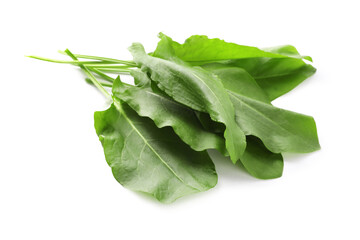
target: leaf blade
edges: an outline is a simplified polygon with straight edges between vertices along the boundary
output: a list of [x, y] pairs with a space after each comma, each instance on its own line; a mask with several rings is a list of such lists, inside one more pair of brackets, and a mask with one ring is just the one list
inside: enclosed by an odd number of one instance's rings
[[[167, 38], [171, 40], [175, 55], [184, 61], [189, 62], [193, 62], [196, 64], [200, 63], [219, 61], [233, 59], [245, 58], [262, 57], [279, 57], [281, 58], [285, 56], [275, 53], [267, 52], [255, 47], [240, 45], [233, 43], [226, 42], [217, 38], [210, 39], [206, 36], [202, 35], [194, 35], [185, 40], [184, 44], [180, 44], [174, 41], [169, 37], [162, 33], [159, 33], [159, 38], [162, 39]], [[157, 53], [155, 49], [155, 55]]]
[[[224, 139], [221, 137], [204, 129], [198, 120], [193, 110], [181, 104], [176, 102], [163, 94], [159, 93], [159, 90], [155, 92], [150, 86], [149, 87], [151, 79], [143, 80], [147, 78], [146, 74], [138, 70], [133, 70], [131, 73], [135, 79], [135, 82], [140, 82], [144, 85], [140, 87], [122, 85], [120, 79], [115, 80], [113, 87], [113, 95], [124, 101], [141, 116], [151, 118], [158, 127], [161, 128], [168, 126], [173, 128], [174, 132], [187, 144], [196, 151], [202, 151], [213, 148], [221, 152], [222, 154], [227, 155]], [[148, 80], [148, 84], [143, 83]]]
[[[189, 67], [174, 56], [171, 61], [147, 55], [142, 45], [134, 43], [129, 49], [133, 56], [136, 63], [141, 66], [141, 69], [151, 75], [151, 79], [156, 82], [159, 88], [176, 101], [194, 109], [195, 110], [209, 113], [211, 118], [215, 121], [224, 123], [226, 127], [224, 134], [226, 147], [232, 160], [234, 163], [238, 160], [245, 150], [246, 144], [245, 136], [243, 132], [235, 122], [235, 113], [231, 102], [226, 92], [221, 83], [215, 76], [200, 68]], [[159, 41], [160, 45], [172, 47], [166, 41]], [[172, 53], [166, 49], [165, 54], [168, 55]]]
[[266, 93], [271, 101], [287, 93], [293, 89], [305, 80], [310, 77], [316, 72], [316, 68], [309, 64], [307, 64], [300, 59], [288, 58], [276, 58], [272, 59], [266, 58], [253, 58], [249, 59], [242, 59], [231, 61], [224, 63], [219, 63], [224, 66], [233, 67], [238, 67], [246, 70], [256, 81], [259, 85]]
[[278, 153], [274, 153], [268, 150], [264, 145], [261, 140], [256, 137], [252, 136], [247, 136], [247, 146], [246, 150], [241, 158], [241, 162], [244, 166], [247, 171], [253, 176], [260, 179], [271, 179], [278, 178], [282, 176], [284, 164], [282, 155]]
[[[109, 165], [112, 169], [115, 178], [124, 186], [130, 189], [147, 193], [152, 195], [160, 201], [165, 203], [169, 203], [174, 201], [178, 198], [189, 194], [207, 190], [216, 185], [217, 181], [217, 177], [213, 163], [206, 152], [196, 152], [192, 150], [175, 135], [170, 128], [159, 129], [148, 119], [139, 117], [130, 107], [117, 101], [108, 110], [95, 113], [95, 125], [96, 131], [103, 145], [106, 158]], [[115, 108], [115, 104], [119, 104]]]
[[219, 76], [233, 103], [236, 115], [236, 120], [239, 125], [244, 131], [246, 135], [253, 135], [261, 139], [265, 146], [271, 151], [275, 153], [290, 152], [306, 153], [318, 150], [320, 147], [318, 139], [315, 121], [312, 117], [282, 109], [276, 107], [264, 98], [262, 89], [256, 83], [254, 79], [241, 69], [233, 68], [219, 68], [212, 70], [207, 68]]
[[[173, 50], [173, 54], [194, 66], [205, 66], [208, 64], [217, 63], [229, 67], [239, 67], [244, 69], [249, 72], [268, 95], [271, 101], [284, 94], [290, 91], [315, 73], [316, 69], [311, 65], [304, 62], [303, 59], [312, 61], [311, 57], [301, 55], [294, 46], [289, 45], [279, 46], [268, 48], [262, 50], [258, 48], [240, 45], [223, 41], [219, 39], [210, 39], [206, 36], [196, 35], [190, 37], [182, 44], [177, 43], [164, 34], [160, 33], [159, 36], [162, 39], [167, 38], [172, 44]], [[162, 50], [157, 48], [153, 55]]]

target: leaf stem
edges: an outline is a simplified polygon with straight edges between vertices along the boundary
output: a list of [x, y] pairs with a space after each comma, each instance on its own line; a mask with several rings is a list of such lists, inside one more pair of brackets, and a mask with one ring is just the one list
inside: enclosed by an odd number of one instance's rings
[[[113, 85], [112, 83], [102, 82], [99, 81], [100, 84], [105, 87], [112, 87]], [[85, 78], [85, 81], [89, 84], [93, 85], [93, 81], [92, 83], [91, 79], [87, 78]], [[124, 82], [121, 82], [123, 85], [131, 87], [133, 87], [135, 86]]]
[[[99, 81], [100, 84], [104, 87], [112, 87], [113, 85], [112, 83], [104, 82]], [[91, 80], [90, 78], [85, 78], [85, 81], [89, 84], [94, 85], [94, 84]], [[135, 86], [127, 83], [122, 82], [120, 83], [126, 86], [133, 87]]]
[[[89, 78], [96, 87], [103, 93], [105, 97], [110, 98], [111, 98], [111, 96], [104, 88], [96, 79], [92, 74], [87, 67], [82, 64], [79, 64], [79, 66]], [[77, 61], [78, 59], [69, 51], [71, 50], [66, 49], [65, 52], [66, 54], [72, 58], [72, 59]]]
[[106, 80], [112, 83], [112, 81], [113, 83], [115, 79], [109, 76], [103, 72], [95, 68], [89, 67], [88, 68], [89, 70], [95, 73], [101, 77], [105, 80]]
[[27, 57], [44, 61], [56, 63], [71, 64], [77, 65], [82, 64], [94, 64], [92, 65], [98, 64], [102, 64], [106, 63], [113, 64], [117, 64], [119, 63], [115, 63], [108, 61], [80, 61], [76, 60], [72, 61], [66, 61], [53, 59], [45, 58], [37, 56], [27, 56]]
[[124, 74], [130, 74], [130, 69], [125, 69], [109, 68], [94, 68], [92, 69], [96, 69], [103, 72], [113, 73]]
[[[136, 67], [137, 66], [135, 62], [131, 61], [120, 60], [118, 59], [102, 57], [86, 55], [77, 54], [73, 54], [75, 57], [80, 58], [96, 60], [110, 62], [112, 62], [124, 64]], [[66, 54], [66, 52], [62, 51], [57, 51], [62, 54]]]
[[[113, 63], [97, 63], [93, 64], [83, 63], [84, 64], [88, 67], [105, 68], [114, 68], [125, 69], [132, 68], [135, 66], [125, 65], [116, 65]], [[117, 62], [116, 64], [118, 64]]]
[[[112, 84], [110, 83], [105, 82], [101, 82], [99, 81], [100, 84], [104, 87], [112, 87]], [[85, 78], [85, 81], [89, 84], [94, 85], [91, 79], [89, 78]]]

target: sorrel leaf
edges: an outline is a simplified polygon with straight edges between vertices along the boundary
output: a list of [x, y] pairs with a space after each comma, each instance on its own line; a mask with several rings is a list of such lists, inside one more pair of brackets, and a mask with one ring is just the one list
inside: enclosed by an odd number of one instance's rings
[[[170, 41], [172, 46], [174, 50], [175, 55], [184, 61], [188, 62], [195, 65], [200, 65], [205, 63], [225, 60], [245, 58], [264, 57], [284, 57], [283, 55], [275, 53], [267, 52], [255, 47], [240, 45], [233, 43], [229, 43], [219, 39], [218, 38], [210, 39], [206, 36], [200, 35], [194, 35], [187, 39], [184, 44], [180, 44], [174, 41], [169, 37], [162, 33], [159, 33], [159, 38], [162, 40], [166, 38]], [[153, 54], [157, 55], [157, 48]]]
[[[32, 56], [33, 58], [51, 62], [74, 65], [80, 67], [87, 77], [86, 81], [98, 88], [105, 97], [114, 101], [111, 107], [104, 111], [95, 113], [95, 128], [104, 149], [106, 159], [111, 168], [116, 179], [127, 188], [146, 193], [153, 196], [162, 202], [168, 203], [188, 194], [204, 191], [216, 185], [217, 177], [214, 165], [205, 150], [213, 148], [230, 157], [235, 164], [238, 159], [252, 176], [262, 179], [276, 178], [282, 176], [283, 166], [282, 152], [310, 152], [319, 149], [315, 123], [312, 117], [277, 108], [271, 104], [272, 100], [288, 92], [314, 73], [317, 70], [305, 61], [312, 61], [310, 56], [303, 56], [291, 45], [262, 49], [230, 43], [197, 35], [190, 37], [184, 44], [180, 44], [163, 34], [159, 34], [160, 40], [154, 53], [146, 54], [141, 44], [134, 43], [130, 48], [134, 61], [86, 55], [73, 54], [68, 49], [61, 53], [70, 56], [73, 61], [57, 60]], [[120, 78], [115, 79], [106, 73], [121, 74], [131, 74], [135, 81], [135, 86], [120, 82]], [[105, 87], [113, 87], [112, 96]]]
[[[197, 119], [193, 110], [176, 102], [164, 94], [160, 94], [160, 90], [154, 91], [150, 86], [150, 80], [143, 71], [135, 70], [132, 73], [136, 83], [140, 84], [140, 87], [130, 86], [121, 83], [119, 78], [115, 80], [113, 87], [113, 92], [114, 96], [119, 97], [135, 110], [141, 116], [149, 117], [153, 120], [157, 127], [161, 128], [167, 126], [171, 126], [176, 134], [188, 145], [197, 151], [211, 148], [219, 150], [223, 155], [227, 155], [224, 139], [214, 133], [205, 130]], [[281, 176], [283, 167], [281, 155], [273, 153], [266, 149], [262, 142], [253, 136], [247, 136], [247, 146], [243, 155], [241, 161], [247, 171], [255, 177], [262, 179], [276, 178]], [[205, 121], [210, 127], [214, 122], [208, 117]]]
[[[166, 39], [171, 43], [173, 50], [173, 54], [194, 66], [202, 66], [207, 64], [216, 62], [229, 67], [234, 66], [242, 68], [249, 72], [263, 89], [271, 100], [273, 100], [291, 90], [317, 71], [312, 65], [304, 63], [303, 59], [312, 61], [311, 57], [300, 55], [296, 48], [290, 45], [267, 48], [263, 50], [253, 47], [245, 46], [226, 42], [219, 39], [210, 39], [206, 36], [194, 35], [187, 39], [184, 44], [180, 44], [174, 41], [169, 37], [164, 34], [160, 33], [159, 36], [161, 40]], [[156, 49], [153, 55], [157, 55], [158, 49]]]
[[[235, 112], [229, 97], [226, 91], [219, 80], [212, 74], [198, 67], [191, 67], [178, 61], [175, 62], [176, 56], [171, 61], [147, 55], [142, 45], [138, 43], [134, 43], [129, 49], [133, 56], [134, 60], [141, 68], [145, 72], [149, 74], [151, 79], [156, 82], [159, 88], [176, 101], [185, 105], [195, 110], [209, 113], [210, 117], [215, 121], [223, 123], [226, 127], [224, 134], [226, 146], [231, 159], [234, 163], [238, 160], [245, 150], [246, 142], [244, 133], [236, 123], [235, 118]], [[158, 43], [167, 46], [167, 43]], [[166, 55], [172, 54], [167, 51]]]
[[[314, 151], [320, 148], [318, 140], [315, 121], [312, 117], [297, 113], [278, 108], [263, 100], [262, 91], [260, 87], [256, 88], [256, 82], [249, 81], [252, 77], [242, 70], [234, 68], [213, 69], [213, 73], [219, 76], [231, 99], [235, 109], [237, 122], [246, 135], [253, 135], [259, 137], [268, 149], [274, 153], [291, 152], [305, 153]], [[248, 92], [246, 89], [252, 89]]]
[[283, 158], [281, 154], [274, 153], [268, 150], [261, 141], [261, 140], [253, 136], [247, 136], [247, 146], [246, 150], [241, 158], [241, 162], [244, 166], [247, 171], [253, 176], [260, 179], [269, 179], [278, 178], [282, 176], [284, 162], [283, 164]]
[[114, 95], [124, 101], [141, 116], [150, 118], [153, 120], [157, 127], [162, 128], [168, 126], [172, 127], [174, 131], [181, 139], [183, 141], [196, 151], [201, 151], [212, 148], [216, 149], [226, 156], [227, 152], [225, 146], [225, 142], [223, 138], [216, 134], [205, 130], [197, 118], [193, 110], [173, 100], [166, 95], [152, 89], [150, 85], [150, 79], [146, 80], [148, 78], [146, 74], [139, 70], [133, 70], [131, 73], [137, 83], [141, 82], [141, 86], [129, 86], [122, 84], [119, 78], [115, 80], [112, 91]]
[[114, 102], [109, 109], [104, 111], [95, 113], [95, 125], [96, 131], [103, 146], [106, 159], [117, 181], [127, 188], [152, 195], [161, 202], [168, 203], [172, 202], [178, 198], [189, 194], [208, 190], [216, 185], [217, 181], [217, 176], [214, 165], [206, 152], [197, 152], [181, 141], [171, 128], [157, 128], [153, 122], [149, 119], [138, 116], [128, 105], [122, 103], [114, 97]]
[[[271, 101], [282, 95], [290, 91], [306, 79], [314, 74], [317, 70], [311, 65], [306, 63], [300, 59], [290, 58], [250, 58], [248, 59], [243, 59], [233, 60], [215, 64], [221, 65], [224, 67], [238, 67], [247, 71], [256, 81], [268, 96]], [[206, 64], [202, 66], [205, 67], [212, 64]]]

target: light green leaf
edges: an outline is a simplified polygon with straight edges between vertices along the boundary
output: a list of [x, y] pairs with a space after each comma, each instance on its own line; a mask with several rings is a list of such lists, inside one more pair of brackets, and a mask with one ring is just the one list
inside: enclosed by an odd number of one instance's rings
[[[170, 61], [147, 55], [142, 45], [138, 43], [134, 43], [129, 49], [133, 56], [134, 60], [141, 68], [143, 72], [150, 74], [151, 79], [157, 83], [158, 87], [174, 100], [195, 110], [209, 113], [210, 117], [215, 121], [223, 123], [227, 127], [224, 133], [226, 148], [229, 153], [231, 160], [235, 163], [244, 152], [246, 145], [245, 135], [236, 122], [234, 108], [226, 91], [219, 80], [212, 74], [199, 67], [192, 67], [188, 66], [175, 57]], [[169, 43], [165, 41], [160, 41], [159, 45], [169, 46]], [[166, 50], [164, 54], [168, 55], [172, 53]]]
[[294, 46], [290, 45], [280, 45], [282, 46], [278, 46], [261, 49], [267, 52], [269, 52], [282, 55], [287, 56], [294, 58], [305, 59], [311, 62], [312, 62], [312, 58], [309, 56], [304, 56], [300, 55], [300, 54]]
[[[278, 54], [264, 51], [258, 48], [230, 43], [224, 41], [217, 38], [210, 39], [206, 36], [202, 35], [194, 35], [187, 39], [184, 44], [180, 44], [174, 41], [169, 37], [162, 33], [159, 33], [159, 38], [162, 39], [167, 38], [172, 44], [174, 51], [175, 55], [184, 61], [197, 65], [201, 65], [203, 63], [226, 60], [235, 59], [245, 58], [266, 57], [278, 57], [282, 58], [285, 56]], [[156, 49], [154, 53], [156, 55], [158, 54]]]
[[95, 113], [95, 125], [96, 131], [103, 146], [106, 159], [117, 181], [129, 189], [150, 194], [160, 201], [166, 203], [172, 202], [178, 198], [189, 194], [208, 190], [216, 185], [217, 181], [217, 176], [214, 165], [206, 152], [197, 152], [181, 141], [171, 128], [157, 128], [150, 119], [139, 116], [127, 105], [114, 98], [114, 102], [108, 110]]
[[196, 151], [202, 151], [213, 148], [221, 152], [222, 154], [227, 155], [224, 139], [216, 134], [205, 130], [197, 118], [193, 110], [173, 100], [158, 90], [154, 91], [150, 85], [150, 80], [145, 73], [139, 70], [133, 70], [131, 74], [134, 78], [136, 82], [141, 82], [142, 86], [138, 87], [132, 86], [127, 86], [121, 83], [119, 78], [115, 80], [113, 87], [113, 95], [124, 101], [141, 116], [150, 118], [155, 122], [156, 126], [160, 128], [168, 126], [172, 127], [175, 133], [187, 144]]
[[[288, 92], [297, 86], [306, 79], [314, 74], [317, 70], [311, 65], [305, 63], [302, 59], [312, 61], [311, 57], [300, 55], [296, 48], [290, 45], [281, 46], [268, 48], [261, 50], [257, 48], [230, 43], [224, 41], [219, 39], [210, 39], [206, 36], [194, 35], [187, 39], [184, 44], [180, 44], [174, 41], [169, 37], [161, 33], [159, 35], [161, 40], [166, 39], [173, 45], [172, 54], [194, 66], [204, 66], [204, 64], [218, 63], [228, 67], [239, 67], [244, 69], [249, 72], [252, 76], [262, 88], [268, 96], [271, 101]], [[159, 45], [153, 54], [156, 55], [160, 50]]]

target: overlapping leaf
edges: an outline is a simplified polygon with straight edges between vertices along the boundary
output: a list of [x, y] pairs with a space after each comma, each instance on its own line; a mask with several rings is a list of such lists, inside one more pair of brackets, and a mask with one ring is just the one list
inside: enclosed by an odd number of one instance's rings
[[[277, 178], [282, 176], [283, 168], [283, 159], [281, 153], [274, 153], [268, 150], [259, 138], [248, 134], [247, 139], [247, 145], [244, 153], [240, 159], [242, 164], [248, 172], [253, 176], [260, 179], [270, 179]], [[215, 127], [219, 127], [208, 117], [202, 114], [202, 124], [208, 127], [209, 130]]]
[[[281, 58], [285, 56], [275, 53], [267, 52], [255, 47], [240, 45], [233, 43], [229, 43], [219, 39], [218, 38], [210, 39], [206, 36], [198, 35], [194, 35], [187, 39], [184, 44], [180, 44], [174, 41], [170, 38], [164, 34], [159, 33], [159, 38], [162, 39], [166, 38], [171, 41], [173, 50], [174, 48], [175, 55], [184, 61], [191, 63], [194, 65], [201, 65], [205, 63], [226, 60], [245, 58], [275, 57]], [[157, 55], [157, 48], [154, 53]]]
[[284, 163], [282, 155], [279, 153], [277, 154], [270, 151], [266, 148], [260, 139], [253, 136], [247, 136], [247, 146], [246, 150], [241, 158], [241, 162], [245, 168], [251, 175], [260, 179], [269, 179], [278, 178], [282, 176]]
[[214, 165], [208, 155], [205, 151], [199, 152], [193, 151], [189, 146], [182, 142], [178, 136], [173, 132], [171, 128], [157, 128], [153, 122], [147, 118], [140, 117], [128, 106], [115, 99], [114, 102], [108, 110], [95, 113], [95, 125], [96, 131], [103, 146], [106, 159], [113, 172], [114, 177], [124, 186], [130, 189], [150, 194], [162, 202], [168, 203], [173, 201], [180, 197], [193, 193], [207, 190], [215, 186], [217, 182], [217, 176]]
[[271, 101], [282, 95], [290, 91], [306, 79], [314, 74], [317, 70], [311, 65], [306, 63], [300, 59], [292, 58], [251, 58], [249, 59], [241, 59], [202, 65], [204, 67], [215, 65], [220, 65], [224, 67], [238, 67], [247, 71], [256, 81], [262, 89], [268, 96]]
[[[229, 97], [226, 91], [219, 80], [212, 74], [200, 68], [192, 67], [188, 66], [180, 61], [176, 61], [176, 56], [170, 61], [147, 55], [141, 44], [133, 44], [130, 49], [136, 63], [140, 66], [142, 70], [150, 75], [152, 80], [156, 82], [159, 88], [176, 101], [190, 107], [195, 110], [209, 113], [210, 117], [215, 121], [223, 123], [226, 127], [224, 134], [226, 146], [232, 161], [236, 162], [244, 152], [246, 145], [245, 135], [235, 121], [235, 112]], [[167, 51], [166, 54], [172, 54]]]
[[114, 82], [113, 89], [113, 94], [127, 103], [141, 116], [148, 117], [152, 119], [159, 129], [166, 126], [172, 127], [175, 133], [187, 144], [196, 151], [201, 151], [212, 148], [216, 149], [225, 155], [227, 154], [224, 139], [216, 134], [205, 130], [197, 118], [193, 110], [171, 99], [159, 90], [155, 91], [153, 89], [150, 85], [151, 83], [146, 74], [139, 70], [133, 70], [131, 73], [136, 82], [141, 82], [141, 86], [129, 86], [122, 84], [119, 78]]
[[[198, 151], [206, 149], [216, 149], [226, 155], [225, 142], [221, 137], [214, 133], [205, 130], [197, 119], [193, 110], [176, 102], [167, 96], [158, 89], [153, 90], [150, 85], [150, 80], [147, 75], [140, 71], [131, 71], [136, 83], [141, 83], [137, 86], [129, 86], [122, 84], [119, 78], [114, 82], [113, 89], [114, 96], [119, 97], [128, 104], [141, 116], [145, 116], [151, 118], [157, 126], [161, 128], [167, 126], [171, 126], [176, 134], [187, 144], [192, 148]], [[281, 155], [270, 152], [259, 139], [249, 136], [247, 139], [247, 146], [241, 159], [242, 163], [248, 172], [255, 177], [263, 179], [276, 178], [281, 176], [283, 167]], [[215, 122], [208, 118], [203, 120], [205, 124], [211, 125]]]
[[[104, 86], [112, 87], [113, 103], [109, 109], [95, 113], [95, 128], [104, 149], [106, 159], [116, 179], [127, 188], [152, 195], [160, 201], [168, 203], [188, 194], [209, 190], [218, 182], [214, 164], [204, 150], [213, 148], [230, 157], [235, 164], [238, 159], [251, 175], [261, 179], [268, 179], [280, 177], [284, 168], [282, 152], [310, 152], [320, 149], [315, 122], [312, 117], [278, 108], [272, 105], [271, 101], [288, 92], [317, 71], [305, 61], [313, 61], [310, 57], [300, 55], [296, 48], [289, 45], [265, 49], [234, 44], [218, 39], [210, 39], [205, 36], [195, 35], [186, 40], [184, 44], [180, 44], [163, 34], [159, 34], [160, 40], [154, 53], [146, 54], [141, 44], [136, 43], [129, 47], [135, 62], [92, 56], [72, 54], [68, 49], [64, 52], [75, 61], [61, 61], [37, 57], [32, 57], [51, 62], [69, 63], [79, 66], [86, 74], [91, 82], [106, 96], [110, 97]], [[102, 71], [116, 73], [129, 73], [135, 78], [135, 86], [122, 83], [119, 77], [114, 81]], [[90, 72], [95, 73], [108, 83], [98, 81]], [[98, 61], [78, 61], [77, 57]]]
[[[166, 38], [172, 45], [174, 55], [194, 66], [202, 66], [214, 62], [230, 67], [239, 67], [244, 69], [253, 76], [253, 77], [269, 97], [272, 100], [290, 91], [306, 79], [315, 73], [316, 69], [311, 65], [305, 63], [302, 59], [312, 61], [311, 57], [300, 55], [296, 48], [290, 45], [269, 48], [262, 50], [254, 47], [250, 47], [226, 42], [219, 39], [210, 39], [205, 36], [196, 35], [187, 39], [184, 44], [179, 44], [160, 32], [159, 36], [162, 40]], [[154, 53], [155, 56], [159, 50], [157, 48]]]
[[292, 152], [305, 153], [314, 151], [320, 148], [318, 140], [315, 122], [312, 117], [297, 113], [274, 107], [268, 102], [267, 102], [263, 92], [260, 87], [256, 86], [256, 83], [249, 74], [242, 70], [237, 68], [224, 68], [220, 69], [212, 70], [221, 80], [229, 95], [233, 103], [236, 114], [236, 120], [240, 126], [247, 135], [253, 135], [259, 137], [270, 151], [277, 153], [286, 152]]

